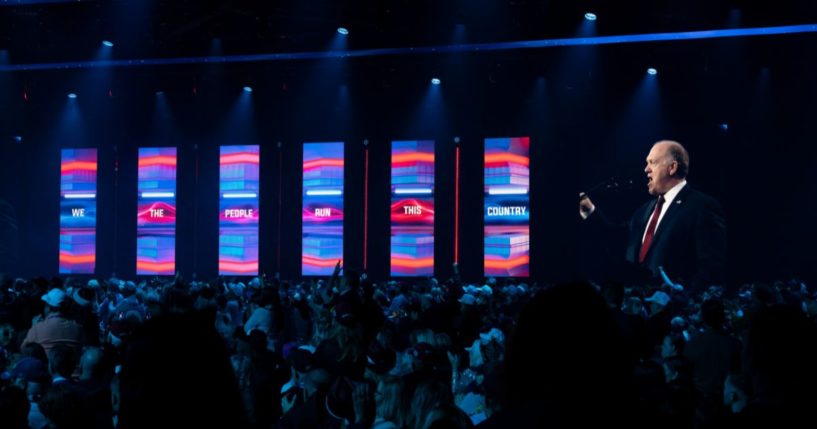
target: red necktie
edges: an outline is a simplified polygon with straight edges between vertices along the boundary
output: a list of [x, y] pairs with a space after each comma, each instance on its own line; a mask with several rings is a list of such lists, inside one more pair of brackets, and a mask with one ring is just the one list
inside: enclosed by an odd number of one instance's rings
[[639, 263], [643, 263], [652, 241], [664, 201], [663, 196], [659, 196], [656, 204], [650, 221], [648, 227], [644, 240], [640, 249], [639, 256]]

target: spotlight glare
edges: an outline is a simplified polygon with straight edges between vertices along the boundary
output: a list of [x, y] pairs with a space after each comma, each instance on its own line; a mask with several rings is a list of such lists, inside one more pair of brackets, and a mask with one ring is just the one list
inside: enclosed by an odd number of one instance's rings
[[73, 93], [70, 93], [66, 96], [70, 99], [75, 99], [77, 98], [77, 94]]
[[155, 95], [158, 96], [162, 96], [164, 95], [164, 91], [156, 91]]
[[251, 87], [247, 86], [246, 85], [243, 89], [244, 92], [251, 93], [253, 92], [253, 89]]
[[584, 16], [586, 20], [591, 21], [595, 21], [597, 18], [596, 14], [591, 12], [589, 12], [584, 14]]
[[657, 69], [653, 68], [648, 68], [647, 71], [648, 74], [652, 75], [656, 75], [657, 73]]
[[104, 46], [109, 47], [113, 47], [114, 45], [114, 43], [108, 40], [103, 40], [102, 43]]
[[347, 35], [349, 34], [349, 30], [347, 28], [343, 27], [338, 27], [337, 32], [342, 35]]
[[441, 80], [438, 78], [432, 78], [431, 81], [431, 83], [435, 85], [439, 85], [441, 84]]

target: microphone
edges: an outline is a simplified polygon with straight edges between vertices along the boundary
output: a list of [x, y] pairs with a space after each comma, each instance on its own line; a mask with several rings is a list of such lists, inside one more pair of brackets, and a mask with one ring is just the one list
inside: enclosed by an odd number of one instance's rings
[[580, 200], [589, 196], [593, 193], [598, 193], [604, 191], [608, 191], [628, 189], [632, 188], [633, 182], [633, 178], [623, 178], [619, 176], [613, 176], [593, 186], [587, 191], [580, 196]]

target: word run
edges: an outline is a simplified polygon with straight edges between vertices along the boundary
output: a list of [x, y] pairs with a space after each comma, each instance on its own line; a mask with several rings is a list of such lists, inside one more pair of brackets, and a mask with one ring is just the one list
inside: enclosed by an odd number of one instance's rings
[[253, 209], [227, 209], [224, 213], [224, 218], [253, 218]]
[[487, 216], [524, 216], [527, 211], [527, 207], [523, 206], [492, 206], [487, 208]]
[[407, 215], [422, 215], [422, 207], [418, 205], [413, 205], [415, 206], [404, 206], [404, 214]]
[[331, 208], [316, 208], [315, 211], [315, 217], [331, 217]]

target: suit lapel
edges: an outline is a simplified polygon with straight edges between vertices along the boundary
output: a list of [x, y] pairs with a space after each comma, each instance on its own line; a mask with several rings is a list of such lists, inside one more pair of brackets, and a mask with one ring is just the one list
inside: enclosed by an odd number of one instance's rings
[[684, 187], [670, 204], [656, 229], [651, 246], [652, 249], [662, 235], [662, 231], [668, 228], [674, 220], [677, 213], [681, 210], [687, 195], [690, 188], [688, 184], [684, 186]]

